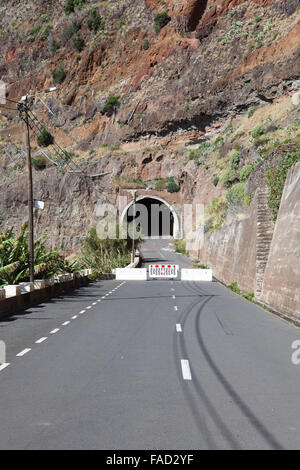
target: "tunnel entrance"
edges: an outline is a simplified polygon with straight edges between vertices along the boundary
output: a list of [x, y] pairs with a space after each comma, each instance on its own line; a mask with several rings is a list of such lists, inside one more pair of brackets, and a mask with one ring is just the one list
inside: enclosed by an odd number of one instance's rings
[[170, 207], [162, 201], [158, 199], [150, 197], [143, 197], [145, 198], [138, 199], [135, 206], [136, 211], [136, 215], [134, 219], [134, 203], [130, 204], [125, 213], [123, 219], [124, 223], [129, 224], [135, 219], [136, 226], [141, 233], [143, 238], [169, 238], [174, 236], [174, 214]]

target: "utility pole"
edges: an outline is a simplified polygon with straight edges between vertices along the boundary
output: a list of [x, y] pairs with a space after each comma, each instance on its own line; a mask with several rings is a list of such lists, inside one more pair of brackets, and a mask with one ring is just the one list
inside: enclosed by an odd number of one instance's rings
[[[33, 186], [32, 167], [31, 152], [30, 137], [29, 114], [28, 101], [28, 95], [24, 95], [21, 100], [25, 103], [19, 103], [18, 108], [20, 112], [21, 118], [24, 112], [25, 130], [26, 143], [27, 157], [28, 181], [28, 216], [29, 224], [28, 222], [29, 240], [29, 272], [30, 282], [34, 282], [34, 231], [33, 208]], [[57, 87], [54, 87], [44, 90], [44, 93], [49, 93], [55, 91]], [[38, 99], [40, 99], [50, 112], [53, 113], [44, 102], [38, 95], [36, 95]], [[35, 95], [31, 95], [30, 97], [34, 97]]]
[[133, 193], [133, 228], [132, 245], [132, 249], [131, 260], [132, 264], [134, 262], [135, 254], [135, 233], [136, 225], [135, 221], [136, 213], [136, 190], [134, 190]]
[[34, 236], [33, 213], [33, 190], [32, 167], [31, 155], [30, 134], [30, 130], [28, 112], [28, 101], [26, 96], [24, 107], [23, 107], [25, 114], [25, 122], [26, 126], [25, 130], [26, 134], [26, 142], [27, 158], [28, 180], [28, 218], [29, 222], [28, 226], [29, 234], [29, 268], [30, 282], [34, 282]]

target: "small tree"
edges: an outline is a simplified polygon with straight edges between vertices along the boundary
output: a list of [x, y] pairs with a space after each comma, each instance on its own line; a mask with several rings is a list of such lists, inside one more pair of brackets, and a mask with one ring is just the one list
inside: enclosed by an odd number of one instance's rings
[[48, 147], [48, 146], [53, 144], [54, 140], [54, 139], [51, 133], [50, 133], [45, 129], [44, 129], [38, 134], [37, 138], [37, 142], [38, 146], [43, 147]]
[[72, 48], [80, 52], [82, 51], [85, 45], [85, 44], [84, 40], [83, 40], [79, 34], [72, 39], [72, 43], [71, 44]]
[[148, 50], [150, 46], [149, 40], [148, 39], [144, 39], [144, 41], [142, 47], [143, 50]]
[[111, 95], [112, 96], [109, 96], [103, 108], [102, 109], [102, 114], [112, 115], [116, 108], [118, 108], [120, 105], [119, 97]]
[[56, 84], [58, 83], [62, 83], [65, 79], [66, 78], [66, 74], [64, 70], [60, 65], [59, 67], [55, 69], [52, 73], [53, 82]]
[[94, 9], [90, 11], [89, 17], [87, 20], [87, 25], [89, 29], [96, 32], [100, 28], [102, 20], [102, 17], [98, 14], [96, 9]]
[[161, 29], [167, 25], [171, 20], [171, 19], [167, 13], [166, 12], [162, 12], [162, 13], [157, 14], [154, 19], [154, 29], [157, 34], [161, 31]]

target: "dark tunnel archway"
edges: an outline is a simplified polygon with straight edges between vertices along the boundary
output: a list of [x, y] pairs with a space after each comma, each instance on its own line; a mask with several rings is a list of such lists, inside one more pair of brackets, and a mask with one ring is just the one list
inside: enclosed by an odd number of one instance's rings
[[[136, 201], [136, 216], [135, 220], [137, 225], [141, 231], [143, 238], [168, 238], [174, 236], [174, 216], [170, 208], [162, 201], [158, 199], [150, 197], [145, 197]], [[132, 202], [126, 211], [124, 218], [124, 222], [127, 224], [133, 222], [134, 206]]]

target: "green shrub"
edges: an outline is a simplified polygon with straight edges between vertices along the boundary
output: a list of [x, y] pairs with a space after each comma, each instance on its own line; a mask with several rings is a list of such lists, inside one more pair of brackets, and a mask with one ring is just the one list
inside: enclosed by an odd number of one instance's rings
[[252, 173], [254, 169], [254, 166], [252, 165], [245, 165], [240, 171], [240, 180], [242, 181], [246, 181]]
[[59, 47], [59, 43], [53, 38], [50, 39], [49, 47], [49, 51], [51, 55], [51, 56], [55, 55], [60, 46]]
[[66, 28], [62, 33], [62, 35], [63, 43], [66, 44], [74, 35], [78, 33], [81, 28], [81, 23], [75, 20], [73, 20]]
[[250, 201], [249, 198], [249, 193], [246, 192], [246, 188], [245, 183], [239, 183], [227, 190], [226, 195], [226, 199], [228, 206], [228, 207], [243, 206], [248, 206]]
[[144, 39], [142, 47], [143, 50], [148, 50], [150, 46], [149, 40], [148, 39]]
[[260, 125], [258, 126], [248, 133], [254, 138], [256, 138], [264, 134], [265, 132], [265, 127], [264, 125]]
[[119, 97], [111, 95], [112, 96], [109, 96], [103, 108], [102, 109], [102, 114], [112, 115], [113, 113], [120, 105]]
[[224, 138], [222, 136], [218, 136], [220, 137], [217, 137], [214, 143], [215, 150], [216, 149], [217, 149], [221, 147], [224, 143]]
[[79, 52], [81, 52], [83, 49], [85, 45], [85, 43], [84, 41], [79, 34], [73, 38], [71, 43], [71, 47]]
[[251, 292], [247, 294], [242, 294], [242, 297], [250, 301], [253, 301], [254, 299], [254, 292]]
[[228, 169], [222, 174], [220, 180], [223, 186], [226, 187], [230, 187], [233, 182], [235, 181], [236, 177], [236, 172], [232, 169]]
[[290, 168], [300, 161], [300, 149], [298, 146], [294, 151], [290, 151], [281, 157], [281, 159], [268, 168], [266, 175], [267, 179], [267, 184], [270, 190], [268, 203], [273, 216], [274, 220], [276, 220], [281, 201], [284, 185], [286, 180], [287, 174]]
[[87, 25], [89, 29], [95, 32], [99, 30], [100, 27], [102, 22], [102, 18], [98, 13], [96, 9], [92, 9], [94, 10], [91, 10], [89, 16], [87, 20]]
[[219, 181], [219, 177], [217, 176], [216, 175], [213, 179], [213, 185], [216, 187], [217, 186]]
[[86, 0], [67, 0], [65, 6], [65, 12], [68, 14], [72, 13], [77, 9], [82, 9], [86, 2]]
[[[79, 258], [79, 262], [83, 268], [91, 268], [95, 270], [98, 275], [105, 273], [111, 273], [113, 269], [120, 267], [124, 267], [130, 263], [132, 243], [130, 237], [123, 239], [118, 238], [119, 236], [119, 227], [109, 227], [108, 229], [107, 238], [99, 238], [95, 228], [92, 228], [89, 232], [88, 236], [82, 241], [82, 251]], [[109, 237], [109, 233], [112, 233], [114, 237], [117, 236], [116, 238]], [[140, 240], [136, 242], [136, 246], [139, 244]]]
[[241, 293], [241, 292], [238, 286], [237, 282], [233, 282], [228, 286], [229, 288], [229, 289], [236, 293], [240, 295]]
[[169, 177], [171, 178], [168, 178], [167, 191], [170, 193], [178, 192], [180, 190], [180, 186], [176, 184], [173, 177]]
[[175, 240], [174, 241], [175, 251], [182, 254], [186, 254], [186, 241], [185, 239], [177, 240], [179, 239]]
[[162, 13], [157, 14], [154, 19], [154, 29], [157, 34], [161, 31], [161, 29], [167, 25], [171, 20], [171, 19], [167, 13], [166, 12], [162, 12]]
[[64, 69], [60, 66], [56, 68], [52, 73], [53, 82], [56, 84], [59, 83], [59, 84], [61, 83], [65, 80], [66, 76]]
[[37, 155], [34, 157], [32, 157], [32, 163], [35, 169], [38, 170], [42, 170], [46, 168], [47, 164], [47, 158], [42, 155]]
[[197, 267], [199, 269], [210, 269], [209, 266], [206, 265], [199, 262], [197, 262], [196, 264], [195, 262], [195, 267]]
[[43, 147], [48, 147], [48, 146], [53, 144], [54, 140], [54, 139], [51, 133], [49, 133], [46, 129], [42, 129], [42, 131], [38, 134], [37, 138], [37, 142], [38, 146]]
[[158, 191], [163, 191], [165, 188], [165, 182], [163, 181], [160, 181], [156, 182], [154, 189]]
[[234, 152], [231, 158], [231, 169], [236, 170], [238, 168], [240, 160], [240, 156], [238, 152], [236, 152], [238, 151]]
[[41, 39], [45, 41], [49, 36], [50, 33], [53, 29], [53, 27], [49, 24], [45, 26], [44, 30], [41, 35]]
[[[15, 236], [12, 227], [3, 233], [0, 233], [0, 285], [12, 284], [16, 284], [21, 281], [29, 281], [29, 264], [28, 241], [28, 229], [25, 224], [21, 230], [19, 235]], [[55, 274], [65, 272], [66, 264], [64, 259], [57, 250], [46, 251], [45, 242], [46, 233], [34, 241], [34, 247], [35, 260], [34, 267], [34, 273], [36, 278], [41, 279], [48, 278]], [[69, 266], [71, 273], [72, 271], [72, 266]]]

